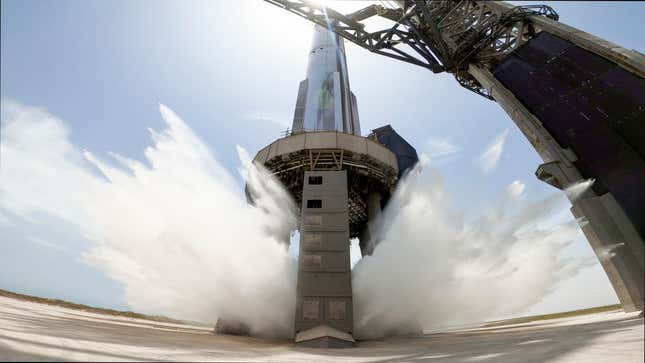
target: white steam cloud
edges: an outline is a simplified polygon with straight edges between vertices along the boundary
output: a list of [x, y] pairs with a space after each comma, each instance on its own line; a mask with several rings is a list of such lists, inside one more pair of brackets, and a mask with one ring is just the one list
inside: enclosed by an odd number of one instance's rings
[[520, 198], [523, 194], [524, 190], [526, 186], [524, 183], [518, 180], [514, 180], [507, 188], [507, 191], [508, 195], [512, 198]]
[[254, 166], [244, 149], [238, 148], [242, 164], [241, 172], [249, 183], [249, 193], [255, 197], [255, 206], [249, 206], [240, 187], [209, 150], [171, 110], [160, 104], [160, 111], [167, 128], [159, 132], [150, 129], [153, 144], [144, 151], [149, 166], [116, 154], [112, 155], [118, 166], [111, 166], [88, 151], [79, 151], [68, 141], [68, 132], [63, 122], [44, 111], [3, 100], [0, 185], [0, 208], [29, 219], [36, 211], [52, 214], [78, 225], [95, 246], [83, 259], [98, 268], [124, 285], [126, 303], [135, 310], [187, 319], [214, 322], [220, 316], [247, 324], [254, 334], [287, 335], [291, 334], [295, 297], [295, 260], [289, 257], [286, 246], [277, 241], [295, 226], [294, 206], [287, 194], [270, 174]]
[[487, 173], [493, 170], [497, 165], [499, 161], [504, 148], [506, 139], [509, 131], [510, 130], [506, 129], [499, 135], [492, 142], [477, 159], [476, 162], [483, 172]]
[[432, 160], [435, 165], [442, 163], [447, 162], [451, 160], [461, 151], [460, 147], [452, 143], [449, 139], [433, 137], [428, 140], [427, 144], [428, 150], [427, 150], [429, 158]]
[[558, 283], [574, 275], [589, 262], [562, 258], [562, 251], [582, 234], [575, 223], [545, 226], [543, 222], [557, 209], [564, 208], [568, 201], [560, 194], [537, 202], [529, 203], [513, 197], [521, 194], [523, 187], [516, 183], [511, 185], [511, 192], [495, 207], [474, 219], [466, 219], [460, 214], [449, 212], [440, 175], [434, 170], [418, 166], [401, 183], [385, 211], [380, 243], [372, 255], [359, 262], [354, 269], [353, 285], [355, 298], [355, 329], [359, 337], [372, 338], [395, 334], [414, 333], [453, 324], [474, 323], [518, 313], [539, 302], [555, 288]]
[[572, 203], [576, 201], [592, 186], [596, 179], [586, 179], [572, 184], [564, 189], [565, 193]]
[[[159, 106], [166, 129], [151, 132], [152, 144], [145, 151], [146, 164], [112, 153], [110, 163], [69, 143], [66, 124], [45, 111], [6, 101], [2, 102], [2, 164], [0, 170], [0, 223], [11, 224], [11, 217], [34, 218], [37, 212], [51, 214], [78, 225], [94, 247], [82, 259], [123, 284], [126, 302], [133, 310], [213, 323], [219, 316], [248, 325], [253, 334], [286, 336], [292, 334], [297, 266], [282, 242], [296, 223], [293, 203], [277, 181], [267, 172], [253, 165], [246, 151], [238, 147], [242, 173], [255, 204], [248, 205], [240, 184], [217, 161], [207, 147], [170, 108]], [[439, 173], [419, 166], [401, 182], [385, 213], [379, 244], [373, 254], [358, 263], [354, 271], [355, 333], [362, 338], [427, 330], [449, 324], [475, 322], [521, 311], [543, 299], [561, 280], [576, 273], [581, 264], [561, 258], [563, 249], [581, 233], [575, 223], [545, 226], [543, 222], [554, 208], [565, 207], [566, 199], [560, 195], [529, 204], [521, 197], [525, 185], [518, 181], [510, 185], [502, 203], [474, 220], [449, 210]], [[506, 135], [506, 130], [482, 157], [488, 170], [498, 162]], [[67, 248], [42, 239], [31, 241], [56, 250]], [[422, 164], [429, 159], [422, 154]]]

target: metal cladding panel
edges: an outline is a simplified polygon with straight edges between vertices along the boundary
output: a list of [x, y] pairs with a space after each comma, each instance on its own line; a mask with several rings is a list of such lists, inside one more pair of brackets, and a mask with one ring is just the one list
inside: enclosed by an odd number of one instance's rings
[[[300, 246], [295, 322], [295, 332], [298, 333], [320, 325], [327, 325], [351, 335], [353, 329], [351, 272], [349, 246], [348, 190], [346, 171], [306, 171], [304, 175], [302, 198], [303, 202]], [[305, 223], [309, 217], [320, 217], [312, 223]], [[305, 207], [312, 200], [317, 202], [314, 208]]]
[[292, 127], [292, 131], [298, 131], [303, 130], [304, 126], [304, 121], [306, 102], [308, 83], [307, 79], [300, 82], [299, 87], [295, 110], [294, 111], [294, 117]]
[[[645, 198], [643, 190], [645, 183], [645, 162], [625, 143], [624, 139], [614, 132], [606, 125], [599, 125], [575, 134], [571, 141], [572, 148], [586, 157], [582, 161], [589, 173], [601, 176], [601, 181], [613, 194], [627, 214], [636, 222], [645, 222]], [[597, 142], [598, 135], [604, 135], [603, 142]]]
[[534, 77], [531, 75], [535, 70], [535, 68], [523, 62], [519, 59], [513, 57], [509, 59], [504, 64], [499, 70], [498, 73], [503, 75], [508, 79], [509, 87], [513, 87], [521, 89], [523, 98], [527, 100], [526, 107], [533, 112], [534, 112], [547, 101], [549, 95], [544, 95], [540, 94], [539, 89], [530, 87], [522, 87], [522, 85], [532, 82]]
[[338, 143], [338, 147], [355, 153], [363, 154], [367, 154], [367, 140], [364, 138], [358, 138], [346, 134], [340, 133], [337, 136]]
[[[352, 297], [311, 297], [313, 298], [298, 299], [296, 306], [296, 323], [301, 331], [317, 327], [321, 325], [326, 325], [339, 330], [351, 333], [353, 318]], [[303, 319], [303, 309], [313, 310], [308, 319]], [[338, 303], [344, 303], [341, 309], [341, 314], [339, 314]], [[315, 309], [310, 309], [312, 305]], [[315, 316], [315, 320], [311, 318]]]
[[418, 161], [418, 156], [414, 147], [413, 147], [395, 131], [389, 124], [372, 131], [372, 135], [374, 135], [381, 144], [395, 155], [396, 161], [398, 167], [399, 177], [403, 175], [408, 170], [412, 168]]
[[638, 152], [641, 158], [645, 158], [645, 125], [643, 121], [645, 117], [645, 92], [641, 91], [645, 88], [645, 80], [633, 76], [628, 72], [620, 68], [614, 68], [598, 78], [603, 82], [612, 86], [605, 94], [597, 94], [593, 100], [597, 102], [601, 111], [616, 116], [609, 119], [611, 127], [623, 137], [628, 144]]
[[348, 132], [348, 130], [345, 126], [343, 120], [345, 119], [342, 104], [342, 95], [341, 86], [342, 88], [339, 71], [331, 73], [333, 77], [334, 97], [334, 106], [335, 104], [334, 113], [334, 122], [333, 129], [344, 132]]
[[[347, 320], [352, 321], [352, 298], [325, 298], [325, 317], [327, 321], [342, 320]], [[342, 307], [339, 311], [338, 306], [339, 303], [342, 303]]]
[[[343, 224], [347, 223], [348, 216], [338, 215], [340, 214], [334, 213], [314, 212], [306, 209], [302, 209], [306, 212], [303, 213], [303, 224], [302, 228], [306, 231], [323, 231], [327, 230], [334, 231], [344, 231], [345, 225]], [[316, 217], [320, 217], [321, 223], [307, 223], [307, 216]], [[308, 219], [313, 221], [314, 218]]]
[[315, 26], [313, 39], [308, 61], [306, 79], [300, 83], [292, 130], [319, 131], [332, 130], [360, 135], [360, 126], [355, 128], [359, 118], [352, 116], [358, 112], [352, 109], [352, 105], [343, 39], [324, 27]]
[[384, 163], [391, 165], [398, 165], [396, 158], [391, 151], [384, 147], [376, 143], [369, 141], [366, 142], [367, 148], [367, 154], [372, 157]]
[[624, 69], [618, 67], [614, 67], [599, 77], [600, 80], [609, 86], [622, 92], [639, 104], [645, 104], [645, 92], [642, 91], [645, 86], [645, 82], [642, 78], [636, 77]]
[[545, 32], [542, 32], [535, 38], [540, 37], [540, 41], [529, 47], [521, 47], [513, 53], [515, 56], [523, 60], [526, 64], [535, 66], [544, 64], [554, 57], [555, 57], [574, 45], [558, 37]]
[[563, 59], [567, 64], [567, 69], [573, 69], [575, 74], [576, 73], [582, 74], [584, 79], [589, 76], [599, 75], [605, 73], [611, 69], [616, 67], [616, 64], [576, 46], [572, 46], [564, 51], [559, 57]]
[[305, 148], [310, 149], [333, 149], [337, 148], [337, 141], [336, 137], [337, 133], [335, 132], [318, 132], [314, 134], [307, 134], [307, 136], [305, 144]]
[[269, 160], [279, 155], [278, 151], [278, 147], [279, 141], [277, 142], [273, 142], [273, 143], [269, 145], [269, 149], [267, 155], [267, 160]]
[[360, 136], [361, 134], [360, 121], [358, 109], [357, 105], [357, 101], [356, 97], [353, 92], [350, 92], [351, 98], [351, 116], [353, 128], [353, 134]]
[[258, 162], [263, 165], [268, 160], [267, 158], [269, 150], [271, 146], [270, 144], [259, 151], [256, 155], [254, 159], [254, 161]]
[[[301, 269], [305, 271], [309, 271], [346, 272], [350, 272], [350, 259], [349, 252], [346, 247], [343, 251], [334, 252], [332, 251], [324, 251], [306, 252], [304, 257], [312, 256], [317, 258], [310, 260], [315, 262], [314, 263], [310, 263], [304, 258], [300, 260]], [[320, 261], [318, 261], [317, 257], [320, 257]]]
[[572, 72], [569, 62], [562, 58], [555, 58], [548, 63], [543, 66], [542, 69], [562, 85], [572, 90], [578, 86], [589, 77], [586, 74], [577, 72]]
[[296, 134], [279, 140], [278, 143], [277, 154], [287, 154], [293, 152], [299, 151], [303, 149], [305, 145], [305, 141], [306, 137], [304, 133]]
[[301, 238], [301, 242], [305, 248], [310, 247], [308, 248], [323, 251], [343, 251], [347, 248], [347, 244], [349, 240], [349, 232], [345, 231], [331, 232], [327, 231], [326, 233], [314, 232], [308, 231], [310, 232], [304, 232], [304, 234]]
[[593, 188], [598, 195], [610, 191], [628, 216], [640, 234], [645, 238], [645, 137], [645, 80], [623, 69], [608, 60], [546, 32], [542, 32], [509, 56], [492, 71], [495, 77], [517, 97], [542, 123], [545, 128], [563, 148], [570, 148], [578, 158], [574, 163], [585, 178], [596, 178]]
[[[320, 209], [324, 208], [327, 212], [331, 211], [333, 212], [346, 210], [347, 206], [347, 201], [340, 198], [324, 198], [330, 194], [325, 191], [310, 191], [307, 195], [306, 199], [303, 199], [303, 207], [309, 212], [316, 213]], [[323, 207], [309, 207], [307, 201], [310, 200], [320, 200]]]
[[[347, 191], [342, 187], [346, 185], [346, 181], [342, 178], [336, 177], [328, 177], [325, 172], [309, 171], [305, 180], [308, 194], [311, 193], [315, 193], [317, 194], [323, 191], [327, 192], [328, 191], [333, 188], [339, 188], [339, 190], [335, 190], [334, 194], [342, 193], [343, 195], [347, 195]], [[314, 184], [310, 183], [315, 179], [309, 180], [309, 177], [314, 178], [318, 177], [323, 179], [317, 181], [321, 184]]]
[[298, 289], [303, 296], [352, 296], [351, 277], [350, 273], [327, 272], [313, 271], [300, 271]]

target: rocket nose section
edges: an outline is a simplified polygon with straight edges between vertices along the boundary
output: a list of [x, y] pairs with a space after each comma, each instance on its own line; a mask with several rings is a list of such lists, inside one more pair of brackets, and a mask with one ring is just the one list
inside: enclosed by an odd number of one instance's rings
[[337, 36], [332, 32], [325, 28], [319, 25], [315, 25], [312, 40], [311, 52], [315, 50], [322, 47], [338, 47], [338, 39], [336, 39]]

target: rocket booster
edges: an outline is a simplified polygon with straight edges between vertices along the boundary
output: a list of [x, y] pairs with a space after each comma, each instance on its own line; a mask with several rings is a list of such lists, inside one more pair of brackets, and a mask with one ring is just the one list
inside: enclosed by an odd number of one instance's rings
[[315, 25], [312, 43], [309, 55], [306, 79], [300, 82], [292, 128], [293, 132], [302, 131], [337, 131], [361, 136], [360, 125], [355, 94], [350, 91], [343, 38], [322, 27]]

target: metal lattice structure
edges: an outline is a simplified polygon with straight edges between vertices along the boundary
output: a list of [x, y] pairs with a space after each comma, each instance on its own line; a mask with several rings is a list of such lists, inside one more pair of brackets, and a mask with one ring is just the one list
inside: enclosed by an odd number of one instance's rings
[[[544, 16], [557, 21], [559, 16], [551, 7], [543, 5], [518, 6], [504, 11], [485, 1], [400, 1], [401, 6], [392, 8], [374, 4], [351, 14], [345, 15], [331, 9], [302, 0], [265, 0], [320, 25], [328, 28], [348, 40], [372, 52], [429, 69], [435, 73], [448, 72], [454, 74], [458, 82], [464, 87], [490, 99], [490, 94], [467, 72], [469, 63], [491, 64], [502, 58], [508, 53], [520, 46], [537, 33], [535, 27], [527, 18], [534, 15]], [[389, 28], [368, 32], [363, 21], [376, 16], [384, 18], [394, 22]]]

